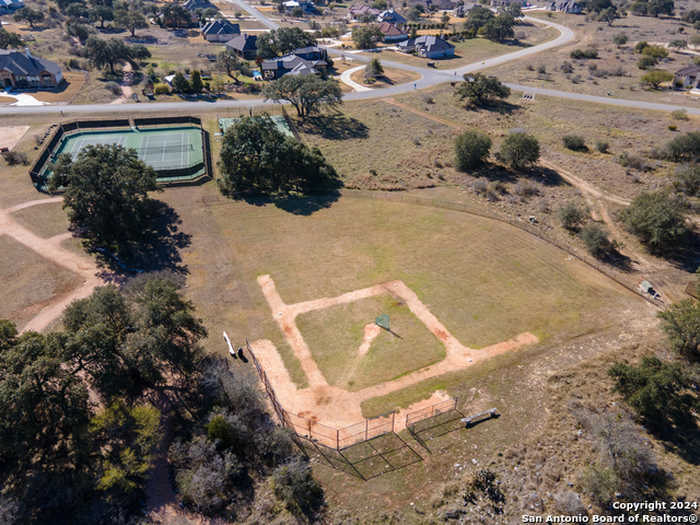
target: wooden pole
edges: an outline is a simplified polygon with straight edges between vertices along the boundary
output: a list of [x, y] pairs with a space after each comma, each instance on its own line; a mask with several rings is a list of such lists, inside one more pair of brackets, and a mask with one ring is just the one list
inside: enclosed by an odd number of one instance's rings
[[365, 440], [369, 439], [368, 438], [368, 419], [365, 419], [365, 424], [366, 422], [365, 429]]
[[392, 412], [392, 432], [394, 432], [395, 426], [395, 418], [396, 412]]
[[339, 450], [340, 450], [339, 443], [339, 429], [337, 429], [336, 432], [336, 449]]

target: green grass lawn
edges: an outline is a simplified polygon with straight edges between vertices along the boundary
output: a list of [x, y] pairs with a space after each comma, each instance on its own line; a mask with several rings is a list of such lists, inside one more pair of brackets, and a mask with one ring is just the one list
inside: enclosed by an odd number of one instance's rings
[[[389, 295], [382, 295], [307, 313], [297, 316], [297, 324], [319, 367], [330, 384], [349, 390], [357, 390], [393, 379], [441, 360], [445, 357], [445, 348], [401, 300]], [[371, 345], [368, 353], [362, 357], [357, 352], [363, 338], [365, 325], [373, 322], [379, 314], [389, 314], [391, 321], [391, 333], [382, 329]]]
[[[187, 291], [211, 332], [211, 350], [224, 352], [219, 333], [225, 329], [235, 340], [268, 338], [277, 346], [294, 381], [304, 387], [305, 382], [299, 364], [285, 342], [256, 281], [257, 275], [270, 274], [283, 300], [288, 304], [323, 297], [328, 297], [394, 279], [402, 279], [463, 344], [478, 348], [508, 339], [527, 330], [545, 340], [555, 335], [574, 334], [593, 329], [606, 320], [605, 312], [637, 299], [602, 275], [589, 269], [550, 245], [508, 225], [456, 211], [379, 200], [341, 197], [337, 202], [297, 201], [254, 205], [221, 197], [213, 183], [198, 187], [168, 189], [160, 196], [175, 208], [182, 220], [181, 230], [192, 235], [192, 245], [183, 251], [183, 262], [190, 268]], [[360, 337], [348, 335], [353, 347]]]

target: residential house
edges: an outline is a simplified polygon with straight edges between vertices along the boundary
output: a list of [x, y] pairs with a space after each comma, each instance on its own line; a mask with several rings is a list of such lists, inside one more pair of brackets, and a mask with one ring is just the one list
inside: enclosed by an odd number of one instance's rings
[[327, 65], [328, 57], [328, 53], [326, 49], [315, 46], [307, 46], [309, 47], [299, 48], [295, 49], [291, 54], [295, 55], [306, 60], [314, 62], [321, 61]]
[[23, 0], [0, 0], [0, 15], [10, 13], [18, 9], [20, 9], [25, 6]]
[[449, 11], [455, 9], [456, 5], [457, 5], [455, 1], [451, 0], [425, 0], [426, 8], [430, 11]]
[[265, 80], [274, 80], [288, 74], [295, 75], [305, 75], [318, 74], [320, 71], [314, 67], [313, 62], [304, 59], [293, 54], [263, 61], [261, 65], [262, 75]]
[[226, 47], [239, 56], [247, 60], [250, 60], [255, 58], [257, 54], [257, 49], [256, 45], [257, 37], [256, 35], [251, 35], [246, 33], [242, 33], [233, 37], [233, 38], [226, 43]]
[[674, 77], [673, 85], [688, 89], [700, 89], [700, 65], [690, 65], [675, 72]]
[[392, 9], [390, 9], [380, 13], [377, 17], [377, 20], [379, 23], [386, 22], [399, 26], [406, 24], [406, 19], [401, 15]]
[[304, 13], [314, 13], [317, 11], [314, 2], [309, 0], [289, 0], [282, 3], [286, 12], [290, 12], [298, 7], [302, 9]]
[[405, 52], [412, 52], [419, 56], [432, 59], [449, 58], [454, 56], [455, 50], [454, 46], [442, 38], [434, 35], [424, 35], [419, 37], [401, 42], [398, 45], [399, 49]]
[[549, 6], [549, 11], [558, 11], [570, 14], [581, 14], [585, 6], [584, 2], [580, 2], [573, 0], [554, 0]]
[[234, 24], [224, 19], [216, 19], [218, 20], [211, 21], [205, 24], [201, 29], [201, 33], [204, 39], [210, 42], [227, 42], [240, 33], [240, 28], [239, 24]]
[[193, 12], [199, 9], [217, 8], [208, 0], [186, 0], [183, 4], [183, 8], [190, 12]]
[[51, 61], [33, 56], [28, 49], [24, 51], [14, 50], [0, 50], [0, 87], [16, 89], [37, 88], [54, 88], [61, 84], [63, 80], [62, 72], [59, 65]]
[[273, 80], [288, 74], [299, 75], [320, 74], [325, 71], [328, 66], [328, 59], [327, 50], [313, 46], [303, 48], [299, 48], [287, 55], [263, 61], [261, 65], [262, 76], [267, 80]]
[[347, 18], [352, 21], [364, 20], [369, 19], [375, 19], [382, 12], [366, 4], [355, 4], [348, 9]]
[[395, 42], [399, 42], [408, 39], [408, 35], [402, 31], [395, 25], [387, 22], [383, 22], [377, 27], [383, 36], [383, 41], [387, 43]]
[[474, 7], [478, 5], [478, 4], [471, 2], [466, 2], [455, 6], [454, 13], [456, 17], [467, 17], [470, 10]]

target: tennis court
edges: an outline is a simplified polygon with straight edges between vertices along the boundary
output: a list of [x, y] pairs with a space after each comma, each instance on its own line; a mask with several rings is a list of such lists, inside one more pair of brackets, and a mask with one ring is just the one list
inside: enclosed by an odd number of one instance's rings
[[85, 146], [115, 144], [134, 149], [141, 160], [159, 172], [184, 169], [203, 165], [203, 154], [202, 133], [200, 128], [192, 126], [182, 127], [150, 129], [143, 129], [139, 130], [134, 128], [104, 131], [81, 131], [77, 133], [66, 135], [50, 160], [54, 160], [61, 153], [67, 153], [75, 157]]
[[[293, 134], [284, 116], [278, 115], [273, 115], [269, 117], [273, 122], [278, 130], [283, 134], [290, 137], [293, 137]], [[222, 133], [226, 133], [226, 131], [238, 121], [240, 120], [240, 117], [234, 117], [232, 118], [219, 118], [219, 127]]]

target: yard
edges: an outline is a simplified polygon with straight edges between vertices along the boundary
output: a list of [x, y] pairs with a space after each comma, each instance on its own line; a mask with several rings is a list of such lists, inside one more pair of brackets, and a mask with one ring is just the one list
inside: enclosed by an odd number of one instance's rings
[[[601, 96], [610, 95], [616, 97], [650, 101], [671, 104], [700, 107], [700, 98], [684, 92], [667, 89], [653, 90], [643, 87], [640, 81], [646, 71], [638, 68], [637, 63], [641, 55], [635, 52], [634, 47], [637, 42], [642, 40], [652, 43], [665, 44], [673, 40], [687, 40], [693, 32], [692, 26], [675, 20], [630, 16], [614, 21], [612, 27], [603, 22], [586, 21], [584, 17], [559, 13], [533, 13], [535, 17], [549, 19], [567, 26], [577, 32], [577, 42], [538, 54], [525, 62], [514, 62], [488, 69], [487, 73], [492, 74], [503, 80], [525, 85], [570, 91]], [[669, 48], [669, 57], [658, 63], [655, 67], [672, 73], [692, 63], [695, 56], [685, 51], [674, 51]], [[600, 56], [596, 59], [578, 60], [570, 58], [571, 50], [595, 48]], [[617, 35], [625, 35], [628, 40], [626, 44], [616, 45], [612, 39]]]
[[36, 253], [8, 236], [0, 235], [0, 281], [3, 285], [3, 292], [4, 298], [0, 305], [0, 319], [10, 319], [20, 327], [38, 313], [48, 301], [71, 290], [80, 283], [80, 278], [72, 272], [44, 259]]

